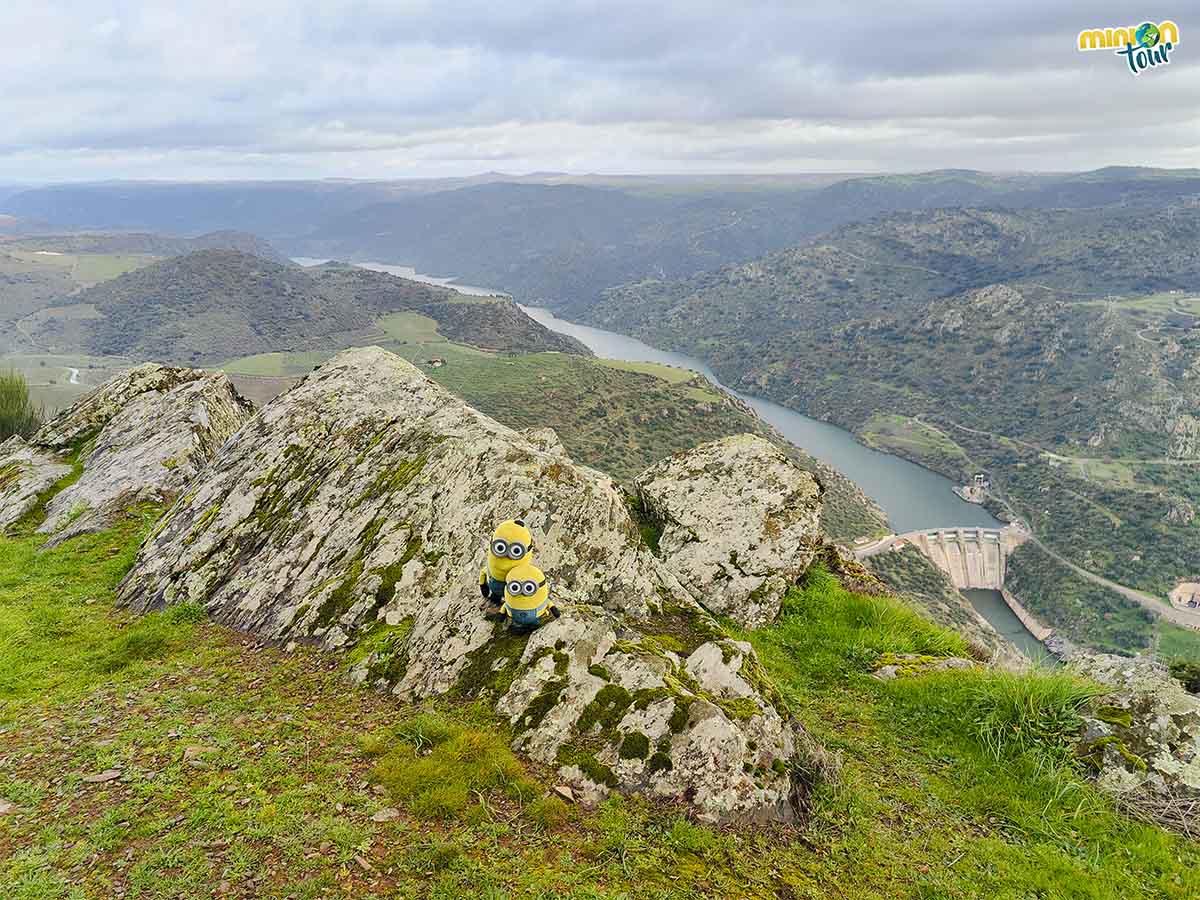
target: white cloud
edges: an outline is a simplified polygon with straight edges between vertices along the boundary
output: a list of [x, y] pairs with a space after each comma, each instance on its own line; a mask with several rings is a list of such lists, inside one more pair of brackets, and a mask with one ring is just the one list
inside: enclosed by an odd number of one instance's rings
[[1139, 22], [1146, 12], [1134, 4], [1032, 3], [871, 2], [855, 10], [762, 0], [732, 4], [681, 0], [454, 4], [387, 0], [45, 0], [0, 11], [0, 178], [383, 176], [461, 174], [488, 168], [623, 171], [885, 170], [943, 167], [1065, 169], [1124, 163], [1183, 165], [1200, 162], [1200, 127], [1194, 112], [1200, 91], [1200, 39], [1183, 38], [1171, 67], [1133, 78], [1110, 53], [1076, 53], [1073, 40], [1080, 27]]

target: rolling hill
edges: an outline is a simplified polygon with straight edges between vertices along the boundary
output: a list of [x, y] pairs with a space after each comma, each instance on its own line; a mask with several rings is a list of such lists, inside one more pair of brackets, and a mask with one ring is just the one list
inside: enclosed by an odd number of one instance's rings
[[267, 352], [341, 347], [370, 336], [380, 315], [405, 310], [420, 311], [445, 324], [448, 338], [485, 331], [491, 349], [586, 351], [573, 340], [553, 333], [529, 319], [510, 301], [497, 298], [472, 299], [449, 290], [333, 263], [310, 271], [232, 250], [204, 250], [169, 258], [102, 283], [71, 297], [71, 304], [39, 318], [31, 338], [52, 352], [78, 351], [95, 355], [207, 364], [234, 357]]

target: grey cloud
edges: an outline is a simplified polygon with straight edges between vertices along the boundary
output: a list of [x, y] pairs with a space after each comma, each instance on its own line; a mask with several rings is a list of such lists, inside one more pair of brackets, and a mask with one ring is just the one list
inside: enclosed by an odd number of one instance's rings
[[275, 166], [281, 176], [463, 174], [500, 160], [510, 169], [690, 170], [935, 168], [946, 165], [1056, 169], [1124, 162], [1177, 165], [1200, 160], [1200, 131], [1192, 113], [1200, 87], [1200, 45], [1179, 9], [1184, 36], [1170, 69], [1132, 78], [1111, 53], [1076, 53], [1073, 38], [1082, 27], [1141, 22], [1147, 10], [1138, 4], [1034, 3], [866, 2], [854, 7], [786, 2], [610, 2], [442, 3], [387, 0], [47, 0], [0, 13], [0, 178], [264, 176]]

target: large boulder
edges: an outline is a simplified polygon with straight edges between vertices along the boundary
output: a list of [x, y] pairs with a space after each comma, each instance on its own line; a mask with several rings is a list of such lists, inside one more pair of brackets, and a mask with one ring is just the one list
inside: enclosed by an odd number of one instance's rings
[[675, 455], [653, 466], [636, 478], [636, 488], [644, 515], [658, 532], [658, 548], [667, 568], [704, 607], [728, 616], [748, 627], [759, 627], [776, 619], [786, 590], [808, 567], [820, 546], [821, 489], [812, 475], [801, 469], [775, 445], [755, 435], [743, 434], [723, 438]]
[[8, 470], [12, 479], [0, 507], [0, 523], [7, 524], [25, 514], [50, 487], [77, 468], [78, 477], [46, 501], [45, 516], [37, 531], [51, 536], [48, 545], [109, 525], [114, 515], [142, 501], [169, 502], [176, 497], [230, 435], [246, 421], [254, 410], [237, 393], [225, 374], [147, 364], [124, 373], [89, 394], [41, 428], [28, 444], [9, 442], [0, 448], [0, 471]]
[[[795, 817], [815, 753], [747, 647], [730, 641], [643, 543], [621, 492], [605, 474], [573, 464], [551, 431], [517, 433], [463, 404], [403, 360], [376, 347], [343, 352], [263, 409], [234, 436], [148, 538], [119, 592], [123, 602], [140, 611], [186, 601], [202, 604], [220, 621], [275, 641], [310, 640], [349, 652], [354, 678], [410, 699], [445, 694], [486, 699], [513, 724], [516, 746], [539, 761], [552, 764], [588, 798], [615, 787], [690, 802], [709, 820], [786, 820]], [[563, 616], [528, 637], [513, 636], [486, 616], [476, 582], [488, 537], [497, 521], [522, 516], [534, 532], [536, 561], [548, 574]]]
[[[1117, 797], [1122, 804], [1170, 826], [1194, 833], [1200, 828], [1200, 708], [1200, 698], [1190, 693], [1155, 661], [1146, 657], [1127, 658], [1108, 655], [1077, 652], [1070, 659], [1069, 668], [1105, 686], [1110, 692], [1096, 700], [1085, 715], [1085, 728], [1079, 744], [1079, 754], [1093, 767], [1100, 786]], [[1181, 813], [1187, 816], [1187, 821], [1177, 820]]]

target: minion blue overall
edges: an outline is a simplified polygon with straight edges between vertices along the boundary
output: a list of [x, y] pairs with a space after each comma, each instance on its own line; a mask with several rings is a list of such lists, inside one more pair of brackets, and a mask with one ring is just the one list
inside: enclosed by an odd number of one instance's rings
[[479, 583], [481, 595], [498, 610], [504, 604], [506, 578], [511, 569], [527, 559], [532, 551], [532, 534], [521, 519], [503, 521], [495, 530], [490, 542], [485, 563], [480, 572]]

